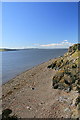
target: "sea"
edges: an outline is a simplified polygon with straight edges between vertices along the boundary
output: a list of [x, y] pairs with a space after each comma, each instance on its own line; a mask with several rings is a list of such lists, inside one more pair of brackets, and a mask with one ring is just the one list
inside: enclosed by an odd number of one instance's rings
[[56, 58], [63, 55], [63, 54], [67, 52], [67, 49], [23, 49], [25, 50], [10, 51], [6, 51], [2, 52], [2, 55], [0, 51], [0, 57], [1, 59], [2, 57], [2, 61], [0, 58], [0, 84], [2, 83], [3, 84], [7, 82], [21, 73], [27, 70], [32, 68], [33, 67], [38, 65], [44, 62], [46, 62], [51, 59]]

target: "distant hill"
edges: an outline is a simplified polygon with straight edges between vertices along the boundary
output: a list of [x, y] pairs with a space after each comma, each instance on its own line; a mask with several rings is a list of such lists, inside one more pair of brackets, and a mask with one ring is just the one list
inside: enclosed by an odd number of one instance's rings
[[18, 49], [12, 49], [0, 48], [0, 51], [16, 51]]

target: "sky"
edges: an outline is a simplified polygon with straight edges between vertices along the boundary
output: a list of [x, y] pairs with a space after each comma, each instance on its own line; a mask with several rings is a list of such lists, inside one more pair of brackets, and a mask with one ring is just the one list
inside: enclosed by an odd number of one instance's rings
[[0, 47], [7, 48], [65, 48], [70, 46], [73, 44], [78, 42], [78, 3], [76, 2], [10, 2], [3, 2], [2, 5], [2, 46], [0, 46]]
[[0, 0], [3, 2], [79, 2], [79, 0]]

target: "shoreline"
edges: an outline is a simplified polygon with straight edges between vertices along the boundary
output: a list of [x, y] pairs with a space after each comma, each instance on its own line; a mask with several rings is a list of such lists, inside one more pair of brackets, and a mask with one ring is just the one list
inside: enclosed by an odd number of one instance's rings
[[[42, 68], [46, 63], [46, 69], [47, 67], [47, 66], [51, 64], [56, 58], [52, 58], [54, 59], [51, 59], [47, 61], [37, 65], [25, 71], [20, 73], [20, 74], [17, 75], [13, 78], [6, 82], [7, 83], [2, 84], [2, 88], [7, 85], [14, 84], [14, 82], [19, 82], [19, 80], [17, 81], [15, 81], [19, 78], [20, 79], [20, 77], [24, 76], [26, 73], [30, 74], [30, 72], [33, 72], [40, 67]], [[37, 73], [37, 72], [36, 71], [36, 73]], [[25, 82], [26, 82], [26, 81], [25, 80]]]
[[[65, 93], [67, 92], [56, 89], [53, 89], [52, 84], [52, 79], [55, 74], [57, 70], [47, 68], [56, 58], [55, 59], [51, 59], [48, 61], [38, 65], [22, 73], [6, 83], [7, 84], [2, 85], [2, 101], [3, 99], [2, 106], [2, 110], [7, 109], [7, 108], [12, 110], [12, 115], [16, 115], [19, 118], [62, 118], [60, 117], [66, 118], [70, 118], [72, 113], [73, 106], [71, 106], [71, 105], [73, 101], [77, 96], [77, 93], [74, 91], [69, 92], [71, 93]], [[67, 107], [67, 111], [66, 109]]]
[[[53, 61], [57, 58], [51, 58], [53, 59], [49, 59], [49, 60], [36, 65], [31, 68], [28, 69], [24, 71], [19, 73], [20, 74], [14, 75], [16, 76], [12, 78], [6, 82], [2, 84], [2, 86], [6, 84], [14, 79], [18, 76], [19, 76], [24, 73], [30, 70], [32, 70], [32, 69], [37, 67], [41, 65], [50, 61]], [[59, 55], [59, 57], [60, 57], [60, 56]]]
[[[12, 79], [18, 75], [19, 75], [23, 72], [24, 72], [29, 69], [33, 69], [31, 68], [34, 67], [45, 62], [49, 61], [50, 59], [54, 59], [60, 56], [62, 56], [66, 51], [67, 53], [67, 49], [64, 49], [60, 51], [62, 52], [57, 55], [56, 56], [54, 52], [56, 51], [56, 50], [52, 52], [52, 50], [49, 51], [50, 55], [45, 56], [45, 54], [47, 51], [46, 49], [46, 52], [44, 51], [40, 51], [40, 54], [43, 52], [43, 54], [40, 56], [39, 54], [38, 57], [39, 60], [37, 60], [37, 56], [35, 59], [35, 54], [33, 58], [31, 57], [30, 63], [29, 60], [26, 56], [27, 55], [22, 53], [24, 53], [24, 51], [20, 52], [19, 55], [21, 53], [20, 57], [21, 59], [19, 63], [18, 64], [19, 59], [17, 56], [16, 60], [15, 60], [15, 56], [16, 58], [15, 53], [11, 53], [11, 55], [10, 57], [10, 52], [8, 55], [10, 58], [7, 58], [7, 61], [5, 57], [7, 54], [4, 54], [4, 59], [3, 74], [3, 81], [2, 79], [4, 85], [7, 81], [8, 81]], [[38, 54], [37, 51], [34, 51], [30, 53], [36, 53], [36, 56]], [[27, 60], [23, 60], [24, 56]], [[11, 57], [14, 59], [12, 61]], [[21, 57], [22, 55], [23, 54], [23, 58]], [[17, 52], [16, 50], [16, 54], [18, 54]], [[14, 56], [14, 58], [12, 57], [13, 56]], [[32, 61], [33, 59], [33, 63]], [[58, 53], [58, 50], [57, 51]], [[44, 57], [43, 55], [44, 54]]]

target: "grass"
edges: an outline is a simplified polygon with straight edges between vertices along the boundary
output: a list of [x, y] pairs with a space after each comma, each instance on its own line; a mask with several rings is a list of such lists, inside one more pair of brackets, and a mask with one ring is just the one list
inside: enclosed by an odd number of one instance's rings
[[12, 49], [0, 48], [0, 52], [7, 51], [16, 51], [18, 49]]
[[72, 57], [75, 58], [80, 56], [80, 51], [76, 51], [73, 55], [72, 53]]
[[0, 49], [0, 52], [5, 51], [7, 50], [4, 49]]

